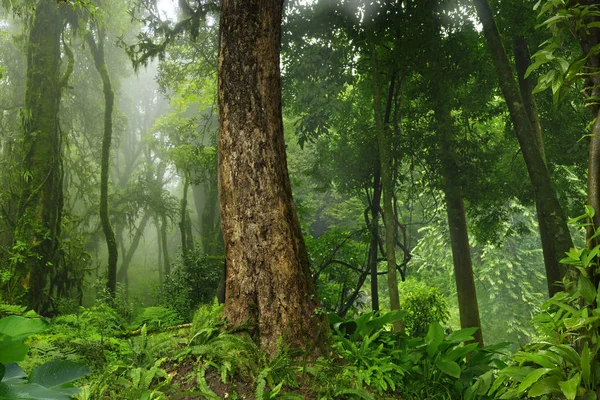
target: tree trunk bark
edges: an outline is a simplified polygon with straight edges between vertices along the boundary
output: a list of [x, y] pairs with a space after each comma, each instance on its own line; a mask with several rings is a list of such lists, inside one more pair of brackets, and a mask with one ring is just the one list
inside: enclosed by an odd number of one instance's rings
[[21, 190], [12, 251], [14, 274], [11, 282], [5, 292], [8, 298], [17, 299], [26, 290], [29, 307], [41, 314], [47, 313], [50, 304], [50, 300], [46, 290], [48, 273], [60, 263], [58, 254], [63, 204], [62, 143], [58, 115], [63, 81], [60, 77], [60, 63], [61, 59], [60, 38], [65, 22], [56, 3], [43, 0], [39, 0], [36, 5], [27, 48], [27, 66], [25, 100], [22, 123], [24, 128], [20, 182]]
[[139, 245], [142, 236], [148, 221], [150, 217], [150, 212], [146, 211], [141, 220], [134, 236], [132, 240], [126, 253], [121, 266], [118, 271], [117, 276], [117, 281], [122, 282], [127, 276], [128, 269], [132, 259]]
[[162, 243], [162, 248], [164, 272], [164, 276], [167, 277], [170, 273], [170, 258], [168, 248], [168, 240], [167, 233], [168, 226], [167, 219], [166, 215], [162, 214], [161, 217], [161, 232], [160, 239]]
[[[371, 38], [370, 42], [372, 58], [373, 95], [374, 113], [379, 146], [379, 154], [381, 177], [381, 183], [383, 194], [384, 221], [386, 233], [385, 238], [386, 257], [388, 265], [388, 288], [390, 299], [390, 310], [399, 310], [400, 306], [398, 284], [396, 269], [397, 266], [395, 248], [396, 242], [396, 224], [395, 211], [393, 205], [394, 187], [392, 166], [393, 164], [393, 158], [391, 153], [392, 143], [389, 127], [387, 124], [389, 121], [389, 115], [387, 111], [385, 116], [381, 105], [382, 101], [381, 91], [379, 86], [380, 76], [377, 49]], [[403, 324], [400, 322], [396, 322], [393, 327], [398, 331], [403, 331]], [[390, 87], [393, 88], [395, 77], [391, 77]]]
[[513, 76], [513, 72], [505, 51], [489, 5], [486, 0], [474, 0], [477, 11], [499, 78], [500, 87], [506, 101], [533, 188], [535, 199], [549, 292], [551, 297], [562, 288], [556, 282], [562, 281], [563, 277], [573, 274], [573, 270], [559, 262], [573, 245], [564, 212], [561, 207], [542, 152], [539, 146], [534, 127], [527, 114], [525, 105]]
[[185, 173], [183, 189], [183, 193], [181, 201], [180, 212], [180, 223], [179, 223], [181, 238], [181, 246], [184, 263], [187, 267], [188, 262], [188, 258], [190, 254], [193, 250], [193, 238], [191, 230], [191, 223], [189, 215], [187, 208], [187, 203], [188, 193], [190, 185], [190, 179], [187, 173], [186, 175]]
[[[442, 142], [441, 148], [443, 185], [444, 190], [451, 244], [455, 279], [457, 290], [461, 328], [467, 328], [476, 327], [480, 329], [473, 336], [480, 346], [484, 345], [479, 312], [476, 289], [474, 280], [466, 217], [461, 190], [461, 184], [458, 178], [458, 170], [455, 159], [456, 155], [453, 144], [453, 121], [449, 110], [442, 104], [437, 103], [434, 111], [436, 120], [437, 130]], [[439, 92], [432, 95], [439, 96]]]
[[159, 220], [158, 216], [155, 215], [153, 219], [154, 224], [156, 229], [156, 236], [158, 251], [157, 264], [158, 270], [159, 284], [162, 285], [164, 281], [164, 277], [163, 256], [163, 247], [161, 237], [161, 232]]
[[371, 235], [370, 246], [368, 255], [371, 285], [372, 311], [379, 311], [378, 280], [378, 254], [379, 232], [379, 220], [381, 197], [381, 189], [380, 166], [378, 165], [374, 174], [373, 185], [373, 198], [371, 204], [371, 220], [369, 228]]
[[283, 0], [223, 0], [221, 9], [218, 95], [219, 113], [219, 189], [223, 236], [226, 250], [227, 274], [224, 316], [232, 330], [246, 329], [267, 353], [274, 355], [280, 338], [293, 347], [303, 348], [314, 357], [322, 352], [328, 328], [310, 273], [308, 257], [293, 200], [287, 166], [283, 133], [279, 61]]
[[110, 149], [111, 145], [113, 128], [112, 121], [112, 116], [114, 105], [114, 94], [107, 66], [104, 57], [104, 30], [96, 26], [96, 30], [98, 43], [97, 44], [91, 31], [86, 35], [86, 39], [93, 57], [96, 68], [101, 77], [103, 84], [103, 89], [105, 100], [104, 125], [104, 130], [102, 142], [101, 167], [100, 188], [100, 208], [99, 212], [102, 226], [106, 241], [108, 253], [108, 263], [107, 270], [108, 274], [107, 285], [107, 289], [111, 296], [115, 296], [117, 279], [118, 247], [114, 231], [111, 224], [108, 209], [108, 183], [110, 172]]

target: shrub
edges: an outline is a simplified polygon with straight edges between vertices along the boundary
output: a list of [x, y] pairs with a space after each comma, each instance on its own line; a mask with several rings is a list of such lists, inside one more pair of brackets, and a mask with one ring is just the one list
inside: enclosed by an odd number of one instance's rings
[[428, 287], [424, 284], [413, 284], [408, 289], [404, 289], [401, 298], [401, 309], [406, 313], [404, 321], [406, 332], [413, 337], [423, 337], [427, 334], [429, 326], [434, 322], [438, 322], [443, 325], [449, 319], [449, 312], [448, 303], [445, 297], [437, 287]]

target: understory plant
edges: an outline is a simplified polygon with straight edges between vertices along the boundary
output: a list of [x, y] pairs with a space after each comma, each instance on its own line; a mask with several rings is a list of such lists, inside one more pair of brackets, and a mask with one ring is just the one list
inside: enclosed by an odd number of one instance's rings
[[34, 368], [28, 376], [16, 363], [26, 358], [29, 347], [25, 342], [28, 337], [47, 329], [47, 323], [40, 319], [30, 319], [19, 316], [8, 316], [0, 320], [0, 399], [24, 399], [68, 400], [81, 390], [72, 386], [72, 382], [90, 373], [89, 369], [85, 366], [65, 360], [56, 360]]
[[[590, 273], [598, 273], [597, 257], [600, 253], [600, 244], [592, 248], [571, 249], [561, 262], [572, 266], [578, 270], [577, 282], [563, 281], [565, 291], [557, 293], [543, 305], [541, 313], [534, 318], [533, 322], [540, 337], [513, 355], [511, 364], [500, 371], [489, 392], [497, 398], [507, 399], [545, 396], [546, 399], [589, 400], [597, 400], [597, 391], [600, 386], [600, 362], [599, 358], [600, 342], [599, 334], [600, 330], [600, 293], [590, 279]], [[571, 220], [578, 223], [580, 227], [587, 227], [594, 214], [592, 207], [586, 207], [586, 214]], [[595, 231], [591, 239], [600, 235], [600, 231]]]

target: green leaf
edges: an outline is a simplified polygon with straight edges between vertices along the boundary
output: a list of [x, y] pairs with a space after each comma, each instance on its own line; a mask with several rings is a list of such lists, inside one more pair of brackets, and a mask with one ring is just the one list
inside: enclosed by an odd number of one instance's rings
[[478, 343], [472, 343], [467, 345], [461, 346], [457, 346], [455, 347], [444, 355], [444, 358], [455, 361], [461, 359], [474, 350], [478, 347]]
[[595, 210], [593, 207], [589, 205], [585, 205], [584, 208], [585, 208], [585, 212], [588, 217], [588, 218], [592, 219], [595, 215]]
[[558, 383], [558, 384], [561, 389], [567, 400], [574, 400], [577, 394], [577, 392], [580, 383], [581, 377], [579, 373], [578, 373], [567, 381], [562, 381]]
[[40, 319], [30, 319], [19, 316], [10, 316], [0, 319], [0, 335], [3, 335], [11, 337], [15, 340], [24, 340], [29, 336], [33, 334], [39, 333], [47, 329], [48, 324], [44, 321]]
[[535, 383], [528, 392], [528, 396], [535, 397], [547, 394], [560, 394], [561, 392], [558, 382], [561, 381], [559, 377], [555, 375], [543, 379]]
[[580, 357], [578, 353], [574, 349], [568, 345], [556, 345], [548, 349], [551, 351], [561, 356], [564, 360], [577, 367], [580, 365]]
[[386, 325], [396, 323], [394, 322], [402, 321], [405, 315], [403, 311], [399, 310], [395, 310], [386, 313], [379, 317], [370, 320], [366, 322], [364, 334], [369, 334], [382, 328]]
[[71, 400], [71, 395], [57, 391], [53, 391], [38, 384], [32, 383], [28, 383], [24, 384], [14, 385], [10, 386], [11, 396], [13, 397], [7, 397], [10, 399], [24, 399], [47, 400]]
[[0, 363], [6, 364], [11, 363], [16, 361], [20, 361], [24, 360], [26, 356], [29, 349], [27, 345], [23, 344], [21, 340], [15, 340], [9, 337], [0, 338]]
[[522, 393], [524, 392], [544, 375], [554, 370], [550, 368], [538, 368], [540, 369], [535, 369], [530, 372], [521, 382], [518, 388], [518, 393]]
[[519, 352], [515, 353], [514, 358], [516, 362], [523, 363], [529, 361], [537, 364], [545, 368], [554, 368], [560, 365], [561, 360], [557, 354], [549, 352], [544, 350], [541, 350], [535, 353], [523, 352]]
[[448, 375], [458, 379], [461, 374], [461, 369], [459, 365], [454, 361], [443, 358], [439, 359], [436, 359], [435, 364], [440, 370]]
[[83, 376], [87, 375], [91, 372], [88, 367], [83, 365], [63, 360], [56, 360], [35, 368], [31, 373], [30, 379], [30, 383], [35, 383], [48, 388], [56, 388], [73, 381]]
[[587, 341], [582, 350], [580, 360], [581, 358], [581, 373], [583, 381], [586, 385], [590, 385], [591, 363], [591, 359], [592, 359], [590, 350]]
[[596, 296], [596, 288], [592, 282], [588, 278], [583, 276], [584, 275], [579, 275], [578, 284], [578, 289], [580, 293], [586, 302], [588, 304], [592, 304]]
[[429, 356], [433, 356], [437, 351], [439, 346], [442, 342], [444, 338], [444, 332], [442, 326], [437, 322], [433, 322], [430, 326], [427, 334], [425, 338], [425, 342], [427, 345], [426, 349]]
[[454, 343], [465, 342], [469, 341], [474, 340], [473, 334], [480, 328], [474, 327], [472, 328], [467, 328], [458, 330], [451, 333], [447, 336], [446, 340]]
[[8, 384], [23, 383], [25, 378], [27, 378], [27, 374], [15, 363], [10, 363], [5, 365], [4, 364], [5, 370], [4, 375], [1, 381]]

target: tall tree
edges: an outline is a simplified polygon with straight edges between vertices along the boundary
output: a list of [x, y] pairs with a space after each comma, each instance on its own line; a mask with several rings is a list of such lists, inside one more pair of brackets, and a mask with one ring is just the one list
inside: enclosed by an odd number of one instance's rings
[[96, 68], [101, 77], [103, 84], [103, 91], [105, 100], [104, 121], [104, 129], [102, 141], [101, 166], [100, 191], [100, 208], [99, 212], [101, 221], [102, 229], [105, 236], [108, 252], [108, 273], [107, 288], [112, 297], [116, 292], [117, 272], [118, 248], [115, 234], [110, 221], [108, 209], [108, 186], [110, 162], [110, 153], [113, 129], [113, 124], [112, 117], [114, 105], [114, 94], [108, 69], [105, 61], [104, 52], [104, 38], [105, 34], [104, 30], [99, 26], [97, 20], [91, 23], [95, 28], [95, 32], [91, 31], [86, 35], [86, 39], [93, 57]]
[[538, 142], [539, 138], [536, 131], [536, 121], [530, 120], [527, 110], [518, 85], [514, 78], [512, 69], [505, 50], [491, 10], [487, 0], [474, 0], [478, 16], [483, 26], [483, 30], [499, 77], [499, 81], [521, 149], [532, 185], [535, 198], [540, 233], [548, 283], [548, 289], [550, 296], [560, 290], [560, 286], [556, 285], [556, 281], [560, 281], [568, 274], [569, 268], [559, 262], [573, 245], [568, 228], [565, 214], [559, 202], [544, 156], [543, 149]]
[[292, 345], [316, 354], [323, 348], [328, 323], [319, 311], [320, 305], [310, 274], [309, 262], [292, 195], [286, 160], [281, 106], [280, 43], [283, 0], [224, 0], [221, 5], [218, 97], [219, 113], [219, 194], [227, 267], [226, 296], [224, 315], [232, 329], [246, 328], [265, 351], [274, 355], [280, 337]]
[[[27, 68], [25, 98], [25, 106], [22, 112], [24, 128], [21, 153], [22, 161], [20, 168], [21, 189], [13, 247], [13, 281], [9, 290], [17, 297], [21, 287], [28, 289], [28, 306], [37, 311], [43, 313], [51, 307], [51, 300], [46, 292], [48, 273], [59, 264], [59, 242], [63, 203], [62, 140], [58, 116], [62, 89], [66, 84], [73, 68], [71, 59], [63, 76], [60, 75], [61, 55], [61, 36], [65, 24], [64, 13], [55, 2], [39, 0], [36, 5], [30, 29], [27, 50]], [[69, 49], [65, 46], [65, 54], [73, 56]]]
[[[392, 73], [390, 79], [390, 87], [385, 114], [382, 105], [382, 98], [380, 86], [381, 74], [374, 35], [370, 35], [370, 39], [373, 83], [373, 106], [377, 132], [381, 180], [381, 188], [383, 192], [383, 218], [385, 226], [385, 248], [386, 252], [388, 288], [390, 299], [390, 310], [400, 310], [400, 303], [398, 287], [396, 253], [397, 223], [396, 212], [394, 204], [395, 189], [393, 168], [395, 164], [392, 155], [392, 137], [389, 125], [391, 102], [393, 96], [396, 74]], [[403, 331], [403, 325], [399, 321], [395, 325], [396, 330]]]

